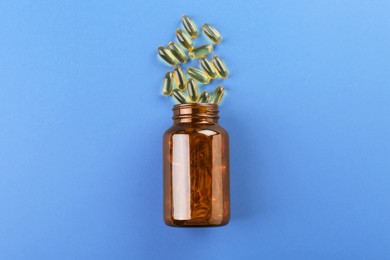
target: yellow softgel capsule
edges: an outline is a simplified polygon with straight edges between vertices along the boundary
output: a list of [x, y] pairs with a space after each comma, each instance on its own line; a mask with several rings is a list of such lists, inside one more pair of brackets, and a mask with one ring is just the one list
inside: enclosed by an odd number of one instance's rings
[[191, 101], [189, 97], [183, 92], [178, 89], [174, 89], [172, 92], [173, 97], [180, 103], [182, 104], [191, 103]]
[[229, 74], [228, 70], [225, 64], [220, 57], [219, 57], [215, 55], [212, 58], [212, 63], [218, 74], [221, 78], [227, 78]]
[[209, 54], [213, 51], [213, 45], [211, 44], [207, 44], [205, 45], [204, 45], [197, 47], [193, 49], [189, 52], [189, 55], [192, 59], [197, 58], [203, 57]]
[[163, 95], [167, 96], [171, 95], [173, 88], [173, 80], [174, 80], [173, 76], [173, 72], [169, 71], [165, 74], [163, 82], [163, 86], [162, 91]]
[[199, 82], [204, 84], [208, 84], [210, 81], [210, 79], [207, 74], [203, 71], [202, 70], [191, 67], [186, 70], [186, 71], [188, 75]]
[[187, 84], [187, 80], [184, 72], [180, 66], [179, 66], [174, 69], [174, 74], [175, 82], [179, 90], [185, 91]]
[[206, 57], [204, 57], [200, 59], [200, 64], [203, 69], [207, 74], [210, 78], [214, 79], [218, 77], [218, 75], [215, 69], [212, 64], [212, 62]]
[[169, 42], [168, 47], [172, 54], [177, 58], [179, 62], [184, 63], [186, 63], [188, 58], [187, 57], [187, 56], [183, 49], [177, 43], [173, 42]]
[[202, 25], [202, 29], [205, 34], [206, 34], [208, 38], [216, 44], [217, 44], [221, 43], [222, 39], [222, 37], [220, 33], [212, 26], [209, 24], [206, 23]]
[[186, 33], [182, 30], [181, 29], [177, 29], [176, 32], [176, 36], [181, 45], [187, 49], [190, 50], [194, 49], [193, 48], [193, 43], [191, 37]]
[[187, 15], [183, 15], [182, 18], [182, 23], [184, 27], [187, 32], [192, 38], [196, 38], [198, 35], [198, 30], [193, 20], [188, 16]]
[[217, 87], [213, 93], [212, 97], [210, 99], [209, 103], [214, 104], [220, 104], [222, 98], [224, 94], [224, 87], [221, 85]]
[[158, 47], [158, 53], [161, 58], [169, 64], [173, 66], [176, 66], [179, 62], [178, 60], [173, 54], [170, 50], [162, 46]]
[[208, 90], [204, 90], [199, 96], [198, 103], [208, 103], [210, 96], [210, 94]]
[[190, 78], [187, 83], [187, 89], [188, 95], [192, 102], [197, 102], [198, 96], [198, 87], [195, 80], [192, 78]]

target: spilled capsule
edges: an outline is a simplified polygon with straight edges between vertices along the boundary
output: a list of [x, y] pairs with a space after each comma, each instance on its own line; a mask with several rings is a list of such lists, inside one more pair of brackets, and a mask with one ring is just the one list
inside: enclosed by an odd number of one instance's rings
[[173, 73], [170, 71], [169, 71], [165, 74], [163, 82], [163, 86], [162, 91], [163, 95], [167, 96], [171, 95], [173, 88]]
[[198, 103], [207, 103], [209, 101], [210, 95], [209, 91], [208, 90], [204, 90], [199, 96]]
[[200, 64], [203, 69], [207, 74], [210, 78], [214, 79], [218, 77], [218, 75], [214, 67], [213, 66], [211, 61], [206, 57], [202, 57], [200, 60]]
[[177, 65], [179, 62], [175, 56], [174, 56], [170, 50], [162, 46], [158, 47], [158, 53], [161, 58], [169, 64], [173, 66]]
[[196, 81], [192, 78], [190, 78], [187, 83], [187, 89], [188, 95], [192, 102], [197, 102], [198, 98], [198, 87]]
[[212, 63], [218, 74], [221, 78], [227, 78], [229, 74], [228, 70], [224, 62], [223, 62], [221, 58], [216, 55], [215, 54], [212, 58]]
[[222, 98], [224, 94], [224, 87], [221, 85], [217, 87], [213, 93], [213, 94], [210, 99], [209, 103], [214, 104], [220, 104]]
[[207, 44], [205, 45], [204, 45], [197, 47], [193, 49], [189, 52], [189, 55], [192, 59], [197, 58], [203, 57], [209, 54], [213, 51], [213, 45], [211, 44]]
[[210, 81], [210, 79], [206, 73], [201, 70], [196, 68], [191, 67], [186, 70], [187, 74], [197, 81], [202, 83], [204, 84], [208, 84]]
[[202, 25], [202, 29], [205, 34], [206, 34], [208, 38], [216, 44], [217, 44], [221, 43], [222, 39], [222, 37], [220, 33], [212, 26], [209, 24], [206, 23]]
[[193, 48], [193, 43], [189, 35], [182, 30], [181, 29], [177, 29], [176, 32], [176, 36], [178, 40], [182, 46], [189, 50], [192, 50]]
[[192, 38], [196, 38], [198, 35], [198, 30], [194, 22], [189, 16], [185, 15], [183, 15], [182, 18], [182, 22], [183, 26], [187, 32]]
[[178, 61], [182, 63], [186, 63], [188, 58], [187, 57], [186, 53], [183, 50], [177, 43], [173, 42], [169, 42], [168, 47], [172, 54], [176, 57]]
[[187, 84], [187, 80], [184, 72], [180, 66], [179, 66], [174, 69], [174, 74], [175, 82], [179, 90], [184, 91], [186, 88]]
[[187, 95], [183, 92], [178, 89], [174, 89], [172, 92], [173, 97], [180, 103], [182, 104], [191, 103], [191, 101]]

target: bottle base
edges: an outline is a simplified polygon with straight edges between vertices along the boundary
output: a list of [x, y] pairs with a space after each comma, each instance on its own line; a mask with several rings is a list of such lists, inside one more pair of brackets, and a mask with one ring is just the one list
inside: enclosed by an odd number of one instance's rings
[[229, 222], [229, 220], [224, 220], [219, 223], [212, 223], [208, 221], [194, 220], [165, 220], [165, 224], [171, 227], [187, 228], [185, 227], [193, 228], [200, 227], [198, 228], [213, 227], [221, 227], [227, 225]]

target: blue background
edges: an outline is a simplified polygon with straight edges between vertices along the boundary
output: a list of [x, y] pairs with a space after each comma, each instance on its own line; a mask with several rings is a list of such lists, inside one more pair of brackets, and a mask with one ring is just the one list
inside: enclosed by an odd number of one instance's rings
[[[0, 9], [0, 259], [390, 259], [390, 1], [364, 1], [204, 1], [189, 2], [179, 1], [1, 1]], [[225, 39], [214, 51], [223, 58], [231, 71], [231, 77], [223, 82], [228, 92], [221, 107], [221, 124], [229, 131], [231, 140], [231, 181], [232, 219], [227, 227], [207, 229], [176, 229], [165, 226], [162, 219], [162, 134], [171, 124], [172, 99], [160, 95], [162, 76], [169, 68], [156, 59], [156, 48], [173, 40], [182, 14], [188, 14], [200, 25], [207, 21], [219, 29]], [[219, 82], [205, 88], [213, 89]]]

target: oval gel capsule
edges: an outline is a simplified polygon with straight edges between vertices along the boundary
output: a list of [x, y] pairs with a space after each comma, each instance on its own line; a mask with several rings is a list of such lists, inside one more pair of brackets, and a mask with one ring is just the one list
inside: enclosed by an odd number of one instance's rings
[[210, 79], [206, 73], [199, 69], [198, 69], [191, 67], [186, 70], [186, 71], [188, 75], [199, 82], [204, 84], [208, 84], [210, 81]]
[[188, 58], [187, 57], [187, 56], [183, 49], [177, 43], [173, 42], [169, 42], [168, 47], [172, 54], [182, 63], [186, 63]]
[[191, 101], [187, 95], [183, 92], [178, 89], [174, 89], [172, 93], [173, 97], [180, 103], [182, 104], [191, 103]]
[[217, 87], [213, 93], [212, 97], [210, 99], [209, 103], [214, 104], [220, 104], [222, 98], [224, 94], [224, 87], [221, 85]]
[[182, 22], [183, 26], [187, 32], [192, 38], [196, 38], [198, 35], [198, 30], [194, 22], [189, 16], [185, 15], [183, 15], [182, 18]]
[[187, 89], [188, 95], [192, 102], [197, 102], [198, 98], [198, 87], [196, 81], [192, 78], [190, 78], [187, 83]]
[[210, 94], [208, 90], [204, 90], [199, 96], [198, 103], [208, 103], [210, 96]]
[[158, 53], [161, 58], [169, 64], [173, 66], [177, 65], [179, 62], [175, 56], [174, 56], [170, 50], [162, 46], [161, 45], [158, 49]]
[[173, 73], [170, 71], [169, 71], [165, 74], [163, 82], [163, 86], [162, 91], [163, 95], [167, 96], [171, 95], [173, 88]]
[[223, 78], [227, 78], [229, 74], [228, 70], [225, 64], [220, 57], [219, 57], [215, 55], [212, 58], [212, 63], [217, 72], [219, 76]]
[[186, 88], [187, 84], [187, 80], [184, 72], [180, 66], [179, 66], [174, 69], [174, 76], [176, 84], [179, 90], [184, 91]]
[[222, 39], [222, 37], [220, 33], [212, 26], [209, 24], [206, 23], [202, 25], [202, 29], [205, 34], [206, 34], [208, 38], [216, 44], [217, 44], [221, 43]]
[[192, 50], [193, 48], [193, 43], [190, 36], [180, 29], [177, 29], [176, 31], [176, 35], [178, 40], [182, 46], [189, 50]]
[[214, 79], [218, 77], [218, 75], [215, 69], [212, 64], [212, 62], [206, 57], [204, 57], [200, 59], [200, 64], [203, 69], [208, 75], [210, 78]]
[[189, 52], [189, 55], [192, 59], [197, 58], [203, 57], [209, 54], [213, 51], [213, 45], [211, 44], [207, 44], [205, 45], [204, 45], [197, 47], [193, 49]]

